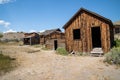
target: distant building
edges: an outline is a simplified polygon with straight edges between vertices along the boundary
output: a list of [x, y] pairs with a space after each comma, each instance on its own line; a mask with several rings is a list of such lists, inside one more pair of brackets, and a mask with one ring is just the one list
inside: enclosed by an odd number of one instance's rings
[[114, 25], [114, 34], [116, 34], [120, 33], [120, 21], [115, 22], [113, 23]]
[[24, 36], [23, 41], [24, 45], [30, 45], [39, 44], [40, 42], [39, 34], [38, 34], [34, 32], [32, 33], [25, 33]]
[[65, 37], [63, 31], [62, 33], [60, 29], [50, 29], [52, 30], [47, 30], [40, 34], [40, 44], [47, 46], [45, 47], [49, 49], [54, 49], [55, 50], [59, 47], [65, 47]]
[[115, 22], [113, 23], [114, 25], [114, 38], [116, 39], [120, 39], [120, 21]]

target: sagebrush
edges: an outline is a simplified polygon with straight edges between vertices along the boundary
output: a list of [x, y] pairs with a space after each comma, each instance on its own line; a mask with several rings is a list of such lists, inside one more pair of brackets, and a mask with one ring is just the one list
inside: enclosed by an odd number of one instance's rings
[[105, 55], [106, 59], [105, 57], [105, 62], [110, 63], [108, 64], [113, 64], [120, 65], [120, 47], [117, 47], [113, 48], [110, 52]]
[[116, 47], [120, 47], [120, 40], [118, 39], [115, 40], [115, 45]]

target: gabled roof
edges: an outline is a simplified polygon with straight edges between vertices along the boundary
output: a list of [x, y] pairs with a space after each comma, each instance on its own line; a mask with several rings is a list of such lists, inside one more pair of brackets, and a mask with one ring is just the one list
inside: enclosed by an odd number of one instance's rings
[[115, 25], [120, 25], [120, 21], [118, 21], [116, 22], [112, 23]]
[[[37, 35], [38, 37], [39, 34], [35, 32], [31, 32], [33, 33], [24, 33], [24, 38], [28, 38], [33, 37]], [[33, 35], [34, 34], [36, 35]]]
[[45, 36], [57, 31], [61, 32], [62, 31], [58, 28], [56, 29], [47, 30], [41, 33], [40, 35], [44, 35]]
[[80, 8], [77, 13], [76, 12], [74, 16], [73, 14], [73, 16], [63, 27], [64, 29], [68, 27], [71, 22], [80, 14], [83, 12], [85, 12], [97, 17], [101, 19], [102, 19], [107, 22], [111, 25], [113, 25], [111, 20], [104, 17], [94, 12], [88, 10], [84, 8]]

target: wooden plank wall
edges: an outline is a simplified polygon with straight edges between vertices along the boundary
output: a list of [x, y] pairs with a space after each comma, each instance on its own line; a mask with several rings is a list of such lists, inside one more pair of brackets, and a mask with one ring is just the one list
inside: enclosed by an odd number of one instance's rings
[[[110, 44], [111, 46], [110, 41], [110, 28], [109, 24], [108, 24], [102, 20], [98, 18], [97, 17], [87, 13], [83, 12], [84, 13], [79, 14], [71, 23], [65, 30], [66, 44], [66, 48], [69, 52], [73, 50], [81, 52], [90, 52], [92, 49], [92, 38], [91, 31], [91, 27], [100, 27], [101, 31], [101, 44], [104, 52], [108, 52], [110, 49]], [[81, 31], [81, 39], [79, 40], [73, 40], [73, 29], [80, 29]]]
[[58, 42], [58, 46], [63, 47], [65, 47], [65, 34], [60, 32], [54, 32], [46, 36], [42, 36], [40, 39], [40, 44], [45, 45], [46, 45], [46, 48], [51, 49], [55, 48], [54, 47], [54, 40], [57, 40]]
[[54, 40], [57, 40], [58, 44], [58, 47], [65, 47], [65, 37], [63, 33], [57, 33], [55, 32], [47, 36], [46, 43], [45, 42], [46, 48], [50, 49], [54, 49]]

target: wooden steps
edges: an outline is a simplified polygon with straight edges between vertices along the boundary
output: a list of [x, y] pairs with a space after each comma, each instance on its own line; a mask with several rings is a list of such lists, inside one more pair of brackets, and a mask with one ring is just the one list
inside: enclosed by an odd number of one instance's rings
[[92, 48], [94, 49], [90, 52], [91, 56], [102, 56], [103, 55], [103, 51], [102, 48]]

